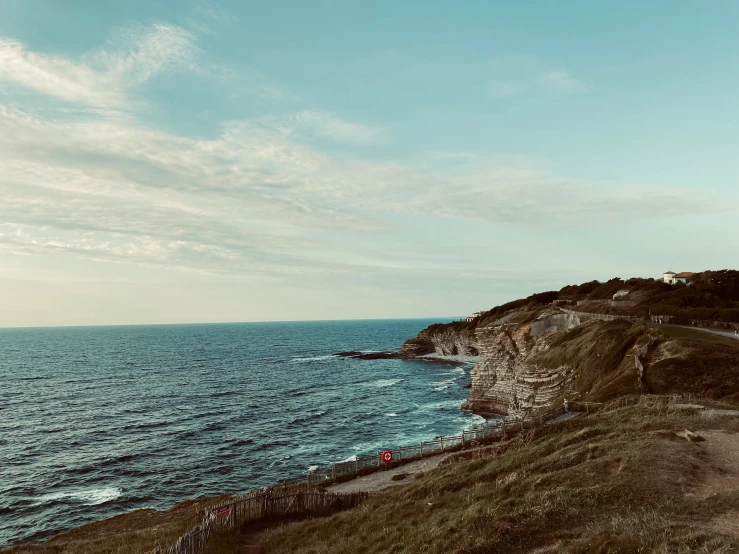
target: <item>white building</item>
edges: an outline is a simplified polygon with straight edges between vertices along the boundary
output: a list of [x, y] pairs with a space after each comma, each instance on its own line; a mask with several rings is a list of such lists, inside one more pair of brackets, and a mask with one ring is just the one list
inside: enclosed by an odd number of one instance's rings
[[692, 272], [685, 272], [677, 273], [670, 271], [663, 273], [663, 279], [665, 283], [671, 284], [675, 284], [679, 282], [683, 283], [688, 284], [692, 281], [694, 273]]
[[479, 312], [474, 312], [471, 316], [467, 316], [466, 319], [467, 322], [470, 322], [477, 318], [481, 316], [484, 312], [478, 311]]

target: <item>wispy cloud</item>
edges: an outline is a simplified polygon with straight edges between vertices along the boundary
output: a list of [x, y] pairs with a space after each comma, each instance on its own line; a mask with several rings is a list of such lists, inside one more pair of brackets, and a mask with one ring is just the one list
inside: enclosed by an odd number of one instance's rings
[[488, 85], [488, 90], [493, 96], [502, 97], [515, 97], [533, 94], [547, 94], [570, 95], [584, 93], [591, 91], [593, 86], [575, 77], [568, 71], [561, 69], [555, 69], [543, 70], [530, 67], [533, 63], [529, 62], [528, 66], [516, 71], [519, 75], [514, 79], [498, 79], [491, 81]]
[[132, 26], [121, 31], [104, 47], [96, 50], [76, 61], [58, 55], [32, 52], [22, 42], [0, 37], [0, 82], [5, 82], [62, 100], [95, 108], [130, 108], [129, 92], [155, 75], [175, 66], [191, 64], [196, 49], [193, 36], [188, 32], [176, 26], [158, 24], [150, 26]]
[[232, 13], [219, 4], [202, 0], [196, 0], [193, 4], [189, 14], [181, 19], [182, 25], [198, 34], [207, 35], [217, 35], [219, 30], [238, 22], [238, 18]]
[[265, 127], [273, 129], [283, 135], [297, 140], [326, 139], [337, 141], [347, 141], [359, 143], [373, 143], [382, 142], [386, 137], [386, 130], [380, 127], [356, 123], [343, 119], [325, 111], [305, 110], [297, 113], [280, 116], [265, 116], [259, 120]]
[[260, 272], [351, 271], [356, 241], [339, 244], [316, 239], [316, 232], [323, 236], [369, 236], [391, 226], [384, 214], [413, 215], [446, 219], [465, 219], [538, 228], [620, 221], [664, 215], [716, 212], [737, 207], [733, 201], [719, 200], [698, 191], [626, 190], [616, 195], [600, 193], [593, 187], [523, 168], [504, 167], [468, 174], [439, 174], [432, 176], [398, 165], [336, 159], [298, 143], [285, 134], [248, 121], [229, 124], [215, 140], [196, 140], [118, 121], [52, 121], [0, 107], [0, 195], [1, 249], [12, 252], [62, 251], [98, 259], [216, 272]]
[[[717, 199], [701, 191], [625, 188], [614, 194], [519, 164], [475, 164], [476, 157], [454, 152], [455, 163], [444, 171], [427, 172], [410, 165], [344, 159], [323, 154], [313, 143], [329, 141], [368, 145], [387, 140], [389, 132], [385, 128], [349, 121], [327, 111], [306, 109], [288, 114], [224, 123], [214, 138], [204, 139], [165, 132], [137, 120], [131, 91], [171, 67], [188, 67], [198, 74], [193, 62], [197, 52], [194, 36], [178, 27], [159, 25], [123, 30], [104, 47], [78, 59], [34, 52], [12, 40], [0, 41], [0, 80], [90, 108], [84, 117], [49, 118], [29, 111], [0, 106], [0, 250], [13, 253], [61, 252], [103, 260], [188, 269], [196, 271], [281, 275], [299, 272], [367, 272], [367, 266], [388, 267], [411, 263], [408, 255], [398, 256], [379, 248], [360, 250], [363, 240], [386, 232], [408, 215], [441, 220], [467, 220], [533, 228], [590, 224], [736, 209], [736, 199]], [[581, 85], [560, 72], [547, 73], [538, 84], [575, 92]], [[130, 108], [130, 118], [104, 118], [98, 111]]]
[[537, 81], [541, 86], [566, 94], [572, 94], [584, 92], [591, 90], [591, 86], [573, 77], [568, 71], [560, 70], [551, 70], [539, 76]]

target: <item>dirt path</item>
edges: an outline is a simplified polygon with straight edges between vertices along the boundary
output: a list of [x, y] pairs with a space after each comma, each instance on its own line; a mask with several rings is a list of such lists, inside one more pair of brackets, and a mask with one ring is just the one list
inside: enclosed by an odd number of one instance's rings
[[720, 431], [702, 431], [698, 434], [706, 440], [699, 443], [706, 454], [707, 467], [698, 477], [698, 484], [695, 494], [702, 500], [723, 492], [739, 490], [739, 468], [736, 461], [739, 460], [739, 434]]
[[699, 331], [713, 334], [730, 338], [735, 339], [736, 337], [733, 331], [723, 331], [714, 329], [698, 327], [690, 326], [682, 326], [682, 325], [678, 326], [686, 329], [691, 329]]
[[[407, 483], [416, 475], [438, 467], [441, 461], [451, 454], [446, 453], [442, 454], [431, 455], [425, 458], [383, 471], [378, 471], [372, 474], [360, 477], [341, 483], [327, 487], [328, 492], [352, 492], [367, 491], [371, 492], [378, 491], [394, 486], [402, 485]], [[405, 479], [393, 481], [392, 475], [405, 474], [409, 475]]]

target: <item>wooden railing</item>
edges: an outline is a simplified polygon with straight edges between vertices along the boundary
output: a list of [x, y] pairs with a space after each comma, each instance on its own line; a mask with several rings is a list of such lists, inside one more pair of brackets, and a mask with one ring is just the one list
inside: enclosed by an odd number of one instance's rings
[[540, 425], [565, 411], [561, 408], [556, 408], [551, 410], [517, 420], [505, 419], [497, 419], [494, 423], [462, 431], [460, 435], [440, 436], [430, 441], [422, 441], [415, 445], [401, 446], [390, 450], [393, 454], [393, 461], [390, 465], [382, 461], [381, 452], [373, 455], [336, 463], [329, 467], [310, 471], [306, 475], [293, 479], [282, 481], [283, 486], [303, 486], [309, 489], [326, 486], [389, 467], [394, 467], [432, 455], [461, 449], [471, 442], [491, 439], [495, 437], [503, 437], [521, 430]]
[[262, 492], [253, 493], [209, 508], [202, 522], [187, 534], [182, 536], [170, 547], [163, 549], [157, 548], [149, 554], [199, 554], [212, 551], [208, 546], [209, 539], [217, 532], [235, 528], [248, 522], [273, 517], [328, 512], [355, 507], [369, 497], [368, 492], [346, 493], [330, 493], [314, 490], [307, 490], [289, 493], [269, 489]]
[[358, 457], [354, 460], [336, 463], [329, 468], [314, 470], [301, 477], [282, 481], [281, 485], [275, 488], [266, 488], [237, 497], [208, 509], [202, 523], [169, 547], [155, 549], [149, 554], [201, 554], [208, 551], [208, 541], [215, 532], [236, 527], [244, 523], [270, 517], [352, 508], [368, 498], [369, 493], [330, 493], [320, 489], [336, 482], [350, 479], [360, 475], [403, 464], [431, 455], [462, 449], [466, 446], [497, 439], [502, 440], [515, 435], [523, 430], [542, 425], [564, 412], [561, 407], [520, 419], [498, 419], [493, 423], [466, 430], [458, 435], [438, 437], [430, 441], [421, 441], [418, 445], [402, 446], [392, 450], [395, 458], [391, 464], [383, 463], [380, 452], [372, 456]]

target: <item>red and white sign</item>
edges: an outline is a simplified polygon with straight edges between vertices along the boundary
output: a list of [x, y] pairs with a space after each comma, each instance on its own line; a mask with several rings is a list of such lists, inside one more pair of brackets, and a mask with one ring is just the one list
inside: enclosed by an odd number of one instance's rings
[[216, 517], [227, 517], [230, 515], [231, 507], [229, 506], [225, 506], [216, 509]]
[[391, 463], [393, 460], [393, 452], [388, 450], [381, 452], [381, 458], [382, 462], [387, 463]]

